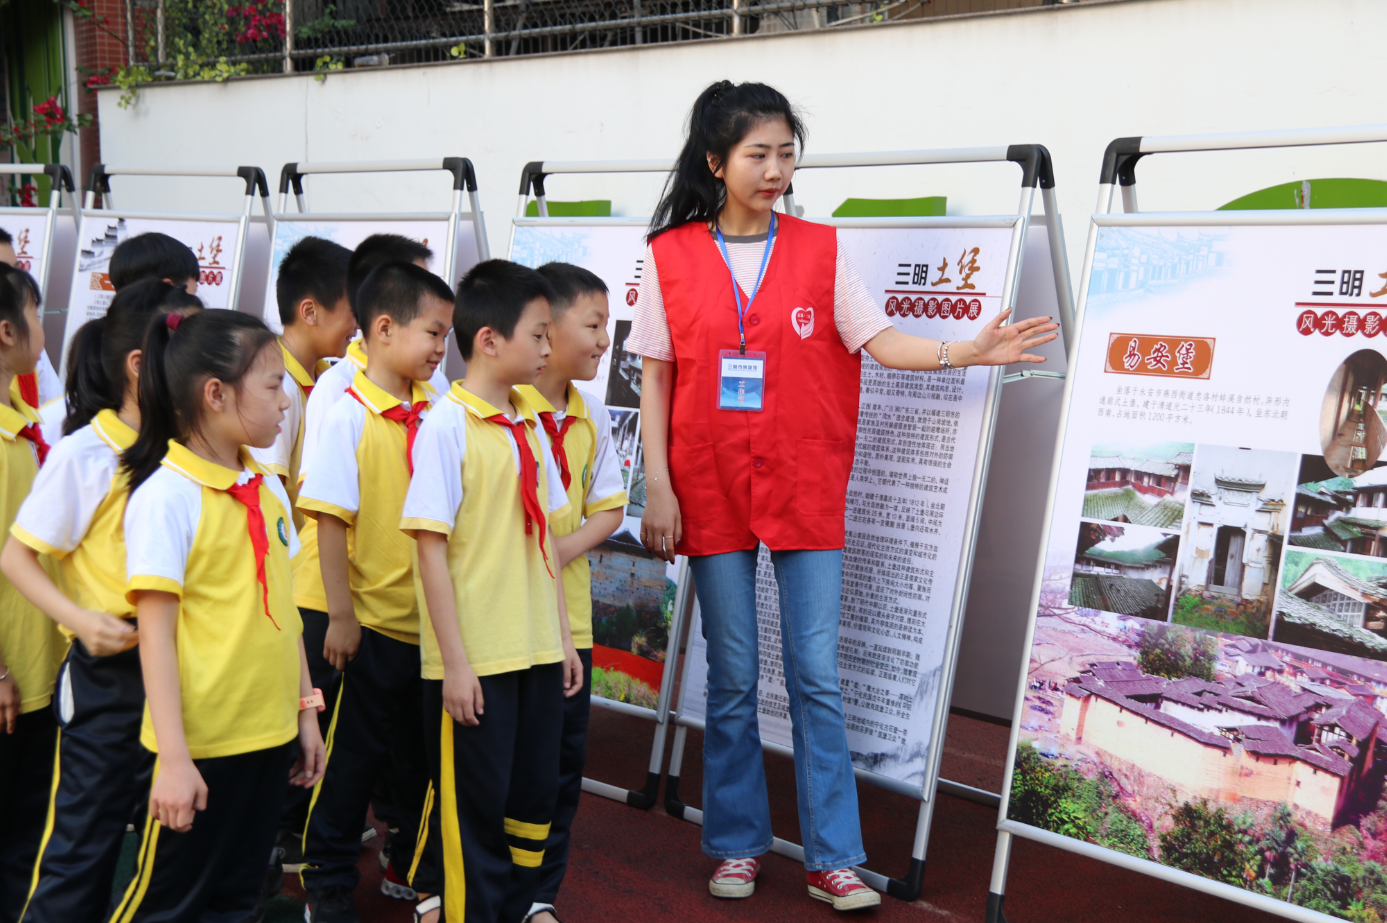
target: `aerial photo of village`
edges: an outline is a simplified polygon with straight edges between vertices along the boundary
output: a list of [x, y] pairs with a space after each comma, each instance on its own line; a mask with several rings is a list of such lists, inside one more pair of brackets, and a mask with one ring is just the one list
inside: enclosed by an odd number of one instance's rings
[[1219, 446], [1168, 444], [1114, 454], [1094, 447], [1076, 543], [1052, 546], [1039, 607], [1007, 812], [1013, 819], [1354, 921], [1387, 921], [1387, 466], [1341, 476], [1324, 458]]

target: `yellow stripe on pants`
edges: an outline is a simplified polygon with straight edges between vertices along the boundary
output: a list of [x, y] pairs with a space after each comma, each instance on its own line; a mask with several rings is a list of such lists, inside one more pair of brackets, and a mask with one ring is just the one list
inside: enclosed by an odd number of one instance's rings
[[31, 885], [24, 905], [17, 919], [22, 920], [35, 893], [40, 876], [40, 870], [44, 854], [49, 843], [55, 825], [56, 803], [56, 795], [59, 788], [61, 743], [62, 730], [60, 726], [57, 733], [49, 805], [44, 828], [31, 879]]
[[466, 902], [465, 874], [458, 814], [454, 759], [454, 720], [445, 709], [442, 714], [440, 767], [441, 825], [443, 852], [445, 891], [444, 897], [445, 919], [458, 922], [465, 920]]
[[[152, 875], [160, 825], [152, 815], [146, 818], [140, 851], [138, 856], [135, 876], [130, 883], [124, 897], [111, 918], [111, 923], [130, 923], [148, 889]], [[151, 791], [155, 780], [157, 780], [160, 766], [158, 759], [156, 759], [151, 780]]]
[[[306, 840], [309, 823], [315, 806], [326, 777], [326, 769], [332, 754], [340, 709], [343, 697], [342, 690], [347, 678], [344, 673], [340, 678], [336, 700], [325, 746], [325, 755], [323, 767], [323, 775], [314, 786], [301, 837], [301, 847], [306, 853]], [[301, 886], [307, 889], [301, 869], [299, 874]]]
[[426, 792], [426, 796], [422, 810], [413, 858], [407, 876], [407, 883], [413, 886], [414, 878], [427, 844], [429, 825], [429, 818], [432, 812], [435, 798], [435, 793], [432, 780], [430, 780]]

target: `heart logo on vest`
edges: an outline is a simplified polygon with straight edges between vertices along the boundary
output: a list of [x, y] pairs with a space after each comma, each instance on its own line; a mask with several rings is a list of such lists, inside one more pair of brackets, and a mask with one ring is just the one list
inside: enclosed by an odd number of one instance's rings
[[813, 307], [799, 307], [792, 309], [791, 316], [792, 327], [803, 340], [807, 338], [814, 332], [815, 314]]

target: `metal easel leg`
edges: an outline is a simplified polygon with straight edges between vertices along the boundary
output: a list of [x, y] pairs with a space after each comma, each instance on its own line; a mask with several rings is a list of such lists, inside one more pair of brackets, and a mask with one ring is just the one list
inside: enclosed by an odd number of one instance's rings
[[671, 816], [683, 820], [688, 806], [679, 798], [679, 784], [688, 728], [681, 725], [675, 728], [670, 765], [666, 779], [665, 798], [665, 811]]
[[921, 802], [917, 820], [917, 827], [909, 867], [906, 875], [899, 879], [889, 879], [885, 890], [889, 896], [899, 899], [908, 903], [917, 900], [922, 892], [926, 853], [934, 801]]
[[986, 906], [985, 923], [1008, 923], [1003, 910], [1005, 885], [1009, 863], [1012, 835], [1005, 831], [998, 831], [998, 835], [991, 881]]

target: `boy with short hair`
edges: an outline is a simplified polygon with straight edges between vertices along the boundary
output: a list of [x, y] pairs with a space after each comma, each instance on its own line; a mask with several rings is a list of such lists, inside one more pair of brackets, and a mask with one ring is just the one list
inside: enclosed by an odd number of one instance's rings
[[[357, 923], [352, 892], [359, 880], [360, 833], [374, 784], [394, 765], [407, 781], [397, 788], [403, 799], [395, 806], [402, 839], [416, 842], [429, 784], [421, 714], [420, 617], [413, 572], [414, 543], [397, 529], [413, 467], [417, 429], [431, 406], [426, 383], [443, 358], [452, 317], [449, 286], [413, 263], [393, 262], [376, 267], [359, 288], [355, 306], [370, 346], [366, 368], [356, 372], [346, 396], [330, 409], [314, 450], [319, 462], [309, 468], [300, 491], [298, 508], [317, 519], [320, 563], [330, 616], [323, 654], [343, 674], [329, 736], [332, 743], [325, 775], [315, 789], [305, 829], [303, 883], [308, 895], [308, 923]], [[436, 892], [432, 864], [425, 862], [413, 873], [420, 889]]]
[[583, 690], [565, 701], [560, 756], [558, 800], [540, 871], [540, 881], [529, 910], [530, 923], [557, 923], [553, 906], [566, 870], [571, 827], [579, 805], [585, 759], [586, 732], [589, 722], [593, 635], [590, 569], [586, 554], [620, 528], [627, 496], [620, 466], [612, 443], [610, 414], [597, 396], [576, 387], [574, 382], [594, 380], [610, 341], [606, 331], [609, 314], [606, 283], [589, 270], [567, 263], [548, 263], [537, 270], [555, 290], [548, 335], [552, 351], [547, 364], [534, 386], [522, 385], [517, 389], [534, 407], [549, 438], [551, 450], [562, 472], [571, 509], [551, 519], [573, 641], [583, 665]]
[[[582, 662], [574, 648], [550, 521], [570, 504], [537, 413], [515, 386], [534, 383], [546, 364], [552, 286], [535, 271], [504, 260], [489, 260], [476, 265], [459, 284], [453, 322], [468, 374], [441, 399], [420, 431], [414, 474], [399, 526], [416, 537], [421, 581], [435, 638], [424, 633], [425, 725], [438, 739], [433, 768], [438, 796], [427, 846], [445, 857], [444, 916], [452, 923], [488, 923], [525, 917], [536, 887], [557, 798], [559, 753], [565, 697], [577, 695], [583, 684]], [[439, 901], [430, 901], [416, 909], [425, 922], [438, 918]]]
[[[249, 449], [254, 458], [281, 478], [292, 503], [296, 504], [302, 476], [305, 406], [320, 376], [329, 368], [328, 358], [341, 358], [358, 325], [347, 301], [346, 270], [352, 252], [333, 241], [311, 236], [299, 240], [282, 259], [276, 281], [276, 300], [283, 331], [279, 339], [286, 369], [282, 385], [291, 402], [275, 444], [267, 449]], [[325, 609], [300, 607], [306, 651], [313, 687], [323, 689], [329, 708], [335, 699], [336, 673], [321, 653], [329, 621]], [[285, 849], [285, 865], [293, 870], [302, 863], [302, 833], [311, 793], [303, 788], [289, 787], [277, 845]], [[301, 552], [290, 562], [295, 574], [306, 568], [317, 574], [319, 566], [315, 524], [296, 509], [293, 516], [301, 538]], [[326, 711], [320, 714], [320, 726], [326, 739], [328, 716]]]

